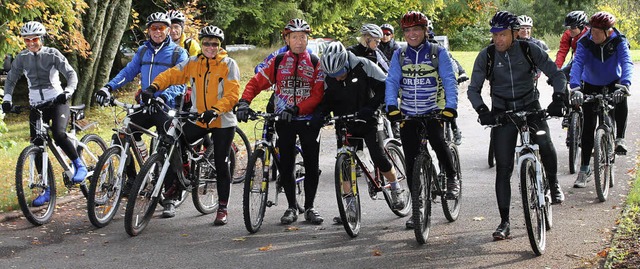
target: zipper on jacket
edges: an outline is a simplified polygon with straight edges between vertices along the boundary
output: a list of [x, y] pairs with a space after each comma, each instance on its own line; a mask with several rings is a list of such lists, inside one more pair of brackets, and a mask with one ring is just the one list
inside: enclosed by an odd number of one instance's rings
[[[203, 98], [205, 110], [206, 112], [209, 108], [207, 104], [207, 98], [206, 98], [208, 90], [208, 80], [210, 67], [209, 64], [209, 58], [207, 57], [203, 57], [206, 58], [206, 65], [207, 67], [203, 81]], [[208, 129], [209, 127], [209, 123], [206, 123], [207, 127]]]
[[[156, 54], [155, 48], [154, 51], [153, 50], [151, 60], [149, 66], [148, 81], [148, 85], [151, 85], [152, 81], [152, 78], [151, 78], [153, 66], [154, 61]], [[141, 61], [144, 57], [144, 55], [143, 54]], [[141, 89], [144, 90], [146, 89]]]
[[[509, 55], [507, 50], [505, 53], [505, 57], [507, 60], [509, 67], [509, 71], [511, 84], [512, 98], [513, 99], [515, 99], [515, 93], [514, 88], [513, 75], [512, 68]], [[516, 104], [515, 101], [512, 101], [514, 110], [516, 108], [515, 105]]]
[[294, 75], [293, 88], [293, 92], [294, 106], [297, 106], [297, 97], [296, 93], [297, 89], [297, 75], [299, 60], [299, 55], [292, 53], [294, 55], [295, 61], [294, 69], [293, 71]]
[[[414, 72], [414, 82], [413, 80], [414, 88], [414, 109], [418, 114], [417, 97], [418, 93], [417, 95], [418, 88], [416, 84], [416, 80], [418, 77], [418, 73], [416, 72]], [[413, 64], [415, 69], [417, 70], [418, 64], [419, 55], [419, 51], [412, 48], [411, 48], [416, 54], [415, 59]]]

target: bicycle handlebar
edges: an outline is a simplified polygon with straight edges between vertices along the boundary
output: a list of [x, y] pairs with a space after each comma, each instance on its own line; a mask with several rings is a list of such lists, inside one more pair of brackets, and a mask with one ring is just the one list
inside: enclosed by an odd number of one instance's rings
[[116, 106], [118, 106], [127, 109], [137, 109], [143, 106], [139, 104], [129, 104], [121, 102], [114, 98], [111, 98], [111, 102], [110, 103]]

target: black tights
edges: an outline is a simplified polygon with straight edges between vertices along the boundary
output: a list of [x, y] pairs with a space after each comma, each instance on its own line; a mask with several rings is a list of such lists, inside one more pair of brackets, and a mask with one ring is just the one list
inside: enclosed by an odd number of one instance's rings
[[[70, 160], [74, 160], [78, 158], [78, 154], [72, 143], [68, 138], [66, 133], [66, 129], [68, 125], [70, 115], [69, 104], [56, 104], [49, 107], [42, 109], [42, 118], [44, 123], [47, 123], [51, 121], [50, 128], [54, 142], [60, 147]], [[36, 136], [35, 123], [38, 117], [38, 114], [36, 110], [31, 110], [29, 119], [30, 125], [30, 134], [32, 143], [41, 146], [43, 141], [37, 141]]]

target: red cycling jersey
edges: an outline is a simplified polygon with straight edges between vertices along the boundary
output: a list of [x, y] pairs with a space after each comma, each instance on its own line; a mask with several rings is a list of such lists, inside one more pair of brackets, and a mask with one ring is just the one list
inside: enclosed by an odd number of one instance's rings
[[557, 53], [555, 62], [558, 68], [562, 68], [570, 48], [574, 54], [577, 46], [577, 41], [587, 32], [589, 28], [585, 26], [582, 32], [575, 37], [573, 39], [570, 34], [570, 30], [566, 30], [561, 37], [560, 46]]

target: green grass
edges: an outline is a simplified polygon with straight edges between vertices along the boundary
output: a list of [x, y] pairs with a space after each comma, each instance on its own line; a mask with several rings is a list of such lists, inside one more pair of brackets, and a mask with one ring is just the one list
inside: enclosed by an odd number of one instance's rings
[[[637, 266], [638, 259], [633, 257], [638, 255], [629, 253], [630, 250], [635, 250], [639, 247], [637, 238], [640, 238], [640, 174], [636, 174], [636, 178], [626, 200], [626, 206], [619, 220], [619, 223], [616, 232], [612, 241], [604, 268], [631, 268], [630, 265], [633, 267]], [[629, 259], [636, 259], [630, 261]]]

